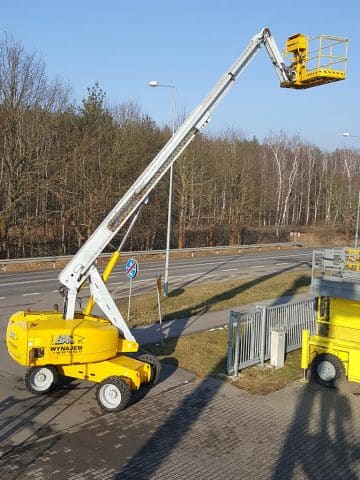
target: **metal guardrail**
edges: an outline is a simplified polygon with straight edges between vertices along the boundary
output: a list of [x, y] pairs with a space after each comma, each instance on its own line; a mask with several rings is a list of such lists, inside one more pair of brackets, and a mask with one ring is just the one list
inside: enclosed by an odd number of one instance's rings
[[246, 367], [260, 363], [263, 365], [265, 361], [270, 358], [270, 339], [272, 330], [285, 330], [286, 334], [286, 353], [301, 347], [302, 329], [308, 329], [312, 335], [315, 333], [316, 325], [316, 312], [314, 308], [314, 299], [284, 305], [270, 306], [272, 307], [259, 306], [252, 311], [243, 313], [234, 311], [230, 311], [229, 328], [228, 353], [227, 358], [227, 369], [228, 375], [237, 375], [240, 370]]
[[[279, 250], [283, 247], [287, 248], [291, 247], [295, 248], [305, 246], [298, 242], [284, 242], [282, 243], [257, 244], [226, 246], [204, 247], [177, 249], [171, 249], [169, 254], [190, 254], [195, 257], [196, 253], [205, 252], [213, 252], [217, 254], [221, 251], [229, 251], [238, 250], [239, 254], [242, 250], [251, 249], [256, 249], [260, 251], [264, 248], [278, 248]], [[56, 263], [62, 261], [70, 260], [73, 255], [69, 255], [65, 256], [37, 257], [13, 259], [0, 259], [0, 266], [2, 271], [6, 271], [7, 265], [26, 263], [52, 263], [54, 268], [56, 268]], [[122, 257], [134, 256], [135, 257], [142, 256], [165, 255], [166, 249], [162, 250], [136, 251], [121, 252]], [[108, 258], [112, 253], [104, 253], [98, 257], [101, 258]]]

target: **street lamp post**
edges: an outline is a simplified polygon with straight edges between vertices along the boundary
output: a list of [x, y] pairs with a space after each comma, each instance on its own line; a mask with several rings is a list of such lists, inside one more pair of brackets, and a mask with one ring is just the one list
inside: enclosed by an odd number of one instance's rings
[[[169, 291], [169, 286], [168, 277], [169, 267], [170, 245], [171, 219], [172, 199], [173, 172], [173, 164], [171, 164], [170, 171], [169, 184], [168, 207], [167, 230], [166, 244], [165, 263], [164, 288], [164, 295], [167, 296]], [[158, 81], [154, 80], [149, 82], [149, 87], [158, 87], [171, 88], [173, 91], [173, 102], [172, 107], [173, 111], [172, 128], [172, 135], [174, 136], [175, 132], [176, 110], [176, 87], [172, 85], [168, 85], [160, 84]]]
[[355, 240], [355, 244], [354, 246], [356, 250], [357, 248], [358, 240], [359, 222], [360, 203], [360, 190], [359, 188], [358, 197], [357, 215], [356, 226]]
[[[356, 225], [355, 240], [354, 244], [354, 248], [357, 249], [358, 239], [359, 225], [360, 205], [360, 190], [359, 188], [358, 197], [357, 214]], [[352, 133], [347, 132], [343, 132], [342, 135], [342, 136], [347, 137], [360, 138], [360, 136], [351, 134]]]

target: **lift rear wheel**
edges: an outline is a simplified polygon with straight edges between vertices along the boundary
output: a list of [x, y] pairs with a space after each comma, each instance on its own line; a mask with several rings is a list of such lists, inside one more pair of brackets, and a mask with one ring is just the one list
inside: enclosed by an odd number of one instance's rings
[[44, 394], [50, 391], [53, 386], [55, 386], [58, 380], [58, 374], [56, 369], [52, 366], [44, 366], [42, 367], [32, 367], [28, 369], [26, 373], [24, 378], [24, 382], [26, 387], [31, 393], [39, 395]]
[[344, 377], [345, 373], [344, 365], [339, 358], [331, 354], [325, 353], [317, 356], [312, 363], [311, 368], [311, 373], [316, 382], [323, 386], [333, 388], [336, 386], [336, 382]]
[[131, 390], [129, 386], [126, 381], [122, 378], [117, 376], [112, 376], [105, 379], [100, 383], [98, 385], [96, 389], [96, 398], [100, 407], [105, 410], [111, 412], [120, 411], [124, 409], [129, 402], [131, 394]]
[[143, 354], [138, 357], [138, 360], [143, 361], [141, 362], [148, 363], [151, 367], [151, 377], [149, 383], [151, 387], [157, 384], [159, 380], [161, 371], [161, 365], [160, 363], [154, 355], [150, 354]]

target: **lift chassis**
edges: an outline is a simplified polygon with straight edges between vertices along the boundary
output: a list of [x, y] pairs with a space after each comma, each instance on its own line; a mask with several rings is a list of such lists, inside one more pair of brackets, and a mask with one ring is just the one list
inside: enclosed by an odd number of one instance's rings
[[305, 374], [310, 367], [312, 376], [321, 386], [334, 387], [340, 379], [345, 378], [351, 381], [360, 382], [360, 249], [344, 248], [341, 249], [326, 249], [322, 251], [314, 251], [312, 269], [312, 290], [315, 296], [316, 322], [317, 326], [315, 335], [311, 335], [308, 330], [303, 330], [302, 347], [302, 366]]
[[[277, 73], [281, 87], [302, 89], [345, 78], [345, 71], [330, 63], [325, 68], [319, 64], [311, 71], [307, 69], [308, 53], [308, 39], [303, 35], [296, 35], [288, 38], [287, 51], [292, 57], [291, 64], [287, 67], [268, 27], [263, 29], [253, 37], [246, 48], [203, 100], [189, 115], [171, 138], [129, 189], [59, 275], [59, 280], [65, 290], [66, 298], [63, 314], [56, 312], [17, 312], [11, 316], [7, 330], [7, 346], [10, 356], [18, 363], [29, 368], [25, 376], [25, 384], [30, 391], [36, 394], [46, 393], [56, 384], [59, 374], [98, 382], [96, 397], [100, 406], [106, 410], [113, 411], [124, 409], [129, 400], [131, 391], [139, 389], [142, 384], [155, 384], [159, 377], [160, 365], [154, 357], [148, 354], [135, 358], [126, 354], [137, 353], [139, 346], [106, 287], [106, 283], [119, 256], [119, 250], [114, 253], [101, 276], [95, 265], [97, 258], [130, 219], [134, 219], [152, 191], [174, 162], [209, 120], [211, 112], [233, 86], [236, 80], [263, 45]], [[91, 297], [85, 309], [79, 313], [75, 309], [78, 292], [87, 281], [90, 287]], [[104, 312], [104, 319], [90, 313], [95, 303]], [[345, 67], [346, 57], [341, 57], [341, 61]], [[347, 39], [338, 39], [346, 45]]]

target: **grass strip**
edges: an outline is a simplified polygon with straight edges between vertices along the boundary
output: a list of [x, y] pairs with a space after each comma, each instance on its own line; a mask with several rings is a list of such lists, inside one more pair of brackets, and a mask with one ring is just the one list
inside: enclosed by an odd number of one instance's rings
[[147, 349], [159, 357], [164, 363], [174, 365], [194, 373], [197, 377], [216, 376], [225, 379], [233, 385], [255, 394], [264, 395], [283, 388], [288, 384], [301, 378], [300, 362], [301, 358], [301, 349], [287, 354], [284, 368], [280, 369], [269, 368], [268, 362], [264, 367], [258, 366], [250, 367], [242, 370], [238, 377], [226, 377], [226, 358], [228, 334], [227, 329], [223, 328], [165, 340], [161, 345], [148, 345]]
[[[300, 350], [287, 355], [284, 369], [278, 370], [266, 367], [255, 366], [243, 370], [238, 377], [230, 379], [226, 377], [226, 362], [228, 335], [227, 328], [222, 328], [164, 340], [162, 345], [150, 345], [146, 347], [166, 363], [177, 366], [193, 373], [200, 378], [211, 375], [220, 376], [238, 387], [253, 393], [263, 395], [282, 388], [289, 383], [301, 377], [300, 360]], [[307, 292], [310, 284], [310, 276], [308, 271], [297, 271], [278, 273], [254, 278], [240, 279], [219, 283], [189, 285], [183, 288], [172, 291], [168, 297], [162, 298], [161, 305], [164, 320], [191, 316], [238, 306], [287, 295], [293, 295]], [[133, 297], [131, 307], [130, 326], [141, 325], [155, 323], [158, 319], [157, 295], [154, 287], [154, 293]], [[128, 302], [124, 301], [119, 305], [123, 314], [127, 315]]]
[[[161, 309], [164, 322], [170, 319], [187, 317], [239, 306], [271, 298], [275, 298], [285, 295], [292, 295], [307, 292], [310, 284], [310, 276], [308, 271], [300, 271], [294, 272], [276, 273], [254, 278], [239, 279], [218, 283], [196, 284], [190, 284], [183, 288], [173, 290], [167, 297], [163, 297], [161, 301]], [[131, 312], [129, 322], [130, 327], [155, 323], [159, 320], [158, 315], [157, 295], [154, 282], [154, 293], [134, 296], [131, 302]], [[124, 317], [127, 318], [128, 300], [119, 303], [120, 310]], [[136, 289], [136, 285], [132, 288]]]

